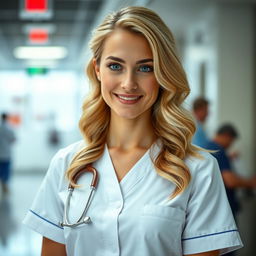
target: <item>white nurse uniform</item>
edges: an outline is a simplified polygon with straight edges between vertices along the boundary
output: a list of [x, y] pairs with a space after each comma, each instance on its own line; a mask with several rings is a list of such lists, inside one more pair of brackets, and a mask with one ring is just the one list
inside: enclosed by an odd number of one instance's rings
[[[241, 247], [242, 243], [229, 206], [220, 172], [216, 160], [210, 154], [202, 152], [203, 159], [188, 157], [185, 161], [190, 170], [192, 177], [190, 184], [184, 192], [169, 201], [168, 197], [175, 188], [171, 182], [161, 177], [156, 173], [151, 159], [159, 153], [161, 146], [158, 141], [148, 150], [119, 183], [117, 179], [107, 146], [106, 145], [102, 157], [93, 164], [99, 174], [99, 182], [87, 215], [91, 217], [92, 223], [79, 226], [75, 228], [63, 227], [58, 224], [62, 221], [64, 205], [68, 192], [68, 182], [65, 176], [65, 172], [75, 153], [84, 146], [83, 142], [79, 142], [59, 151], [52, 160], [48, 171], [31, 208], [25, 218], [24, 223], [47, 238], [66, 245], [67, 255], [74, 256], [129, 256], [133, 255], [146, 256], [178, 256], [204, 252], [219, 249], [223, 254]], [[86, 174], [77, 182], [83, 186], [75, 189], [72, 197], [69, 214], [71, 223], [77, 221], [81, 215], [87, 199], [92, 174]]]

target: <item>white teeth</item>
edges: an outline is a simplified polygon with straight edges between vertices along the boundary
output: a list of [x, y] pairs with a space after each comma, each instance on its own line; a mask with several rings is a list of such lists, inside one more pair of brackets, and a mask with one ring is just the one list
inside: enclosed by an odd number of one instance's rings
[[118, 97], [124, 100], [135, 100], [139, 99], [140, 96], [136, 97], [128, 97], [117, 95]]

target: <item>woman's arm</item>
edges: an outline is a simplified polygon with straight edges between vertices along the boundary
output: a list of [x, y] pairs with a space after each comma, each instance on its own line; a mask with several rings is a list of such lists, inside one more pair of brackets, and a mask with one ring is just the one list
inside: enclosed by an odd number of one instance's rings
[[219, 250], [215, 250], [217, 251], [212, 251], [201, 253], [195, 254], [185, 255], [188, 256], [219, 256]]
[[65, 245], [60, 243], [58, 243], [49, 239], [45, 237], [43, 237], [42, 248], [41, 256], [48, 256], [52, 255], [57, 256], [66, 256], [67, 254], [66, 255]]

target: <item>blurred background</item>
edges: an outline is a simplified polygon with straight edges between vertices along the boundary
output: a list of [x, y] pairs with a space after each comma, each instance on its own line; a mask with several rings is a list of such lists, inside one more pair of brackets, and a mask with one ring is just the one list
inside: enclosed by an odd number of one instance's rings
[[[102, 19], [109, 12], [128, 5], [139, 5], [148, 7], [156, 11], [173, 31], [181, 58], [191, 86], [191, 93], [185, 104], [189, 108], [196, 97], [203, 96], [209, 100], [210, 104], [209, 116], [205, 128], [209, 136], [212, 137], [217, 127], [224, 122], [229, 122], [235, 125], [240, 135], [233, 148], [239, 151], [239, 158], [234, 165], [239, 174], [246, 177], [255, 174], [256, 159], [255, 112], [256, 108], [255, 71], [255, 41], [256, 1], [250, 0], [129, 0], [124, 1], [112, 0], [9, 0], [0, 2], [0, 112], [7, 112], [9, 116], [8, 120], [14, 131], [16, 139], [12, 151], [12, 174], [7, 195], [0, 195], [0, 256], [33, 256], [40, 255], [41, 237], [20, 224], [30, 205], [46, 171], [51, 158], [58, 149], [81, 139], [77, 124], [81, 113], [82, 100], [88, 91], [88, 83], [84, 70], [90, 54], [87, 44], [92, 30]], [[243, 208], [238, 217], [238, 223], [245, 247], [238, 252], [238, 256], [255, 256], [256, 246], [254, 239], [256, 232], [256, 193], [239, 190], [239, 198]]]

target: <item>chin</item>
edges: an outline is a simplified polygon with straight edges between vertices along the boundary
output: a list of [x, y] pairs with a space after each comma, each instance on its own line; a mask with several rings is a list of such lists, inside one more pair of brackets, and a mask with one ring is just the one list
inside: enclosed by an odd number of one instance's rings
[[122, 119], [133, 120], [138, 118], [138, 115], [121, 115], [118, 117], [124, 118]]
[[136, 113], [126, 113], [128, 112], [124, 113], [120, 113], [116, 112], [116, 115], [121, 118], [129, 120], [133, 120], [138, 118], [140, 115], [139, 113], [134, 114]]

